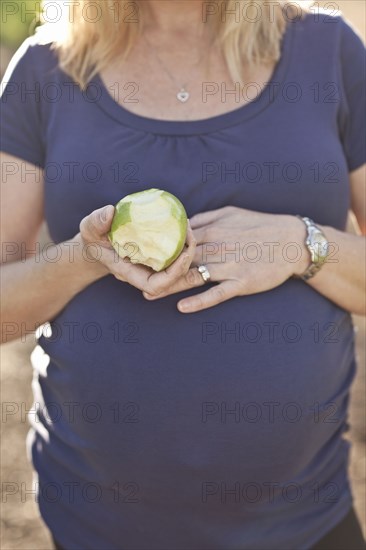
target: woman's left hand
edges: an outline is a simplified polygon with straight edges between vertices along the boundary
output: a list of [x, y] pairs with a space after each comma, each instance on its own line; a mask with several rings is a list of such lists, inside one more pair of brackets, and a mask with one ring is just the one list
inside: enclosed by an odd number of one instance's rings
[[306, 231], [304, 223], [295, 216], [263, 213], [230, 206], [196, 215], [190, 221], [197, 243], [194, 260], [188, 273], [180, 279], [166, 292], [154, 296], [144, 293], [144, 297], [149, 300], [155, 300], [168, 295], [204, 285], [204, 281], [196, 266], [205, 265], [211, 276], [211, 282], [218, 283], [203, 292], [179, 301], [178, 307], [181, 312], [191, 313], [212, 307], [233, 297], [258, 293], [272, 289], [280, 285], [293, 275], [303, 273], [310, 263], [310, 256], [305, 246]]

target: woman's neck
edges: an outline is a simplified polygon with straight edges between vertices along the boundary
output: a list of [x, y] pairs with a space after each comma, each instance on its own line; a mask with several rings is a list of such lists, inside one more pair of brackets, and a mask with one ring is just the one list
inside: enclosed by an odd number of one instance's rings
[[142, 8], [148, 15], [145, 19], [145, 24], [146, 30], [154, 29], [154, 32], [165, 32], [183, 34], [201, 35], [204, 30], [204, 26], [202, 16], [203, 0], [143, 0]]

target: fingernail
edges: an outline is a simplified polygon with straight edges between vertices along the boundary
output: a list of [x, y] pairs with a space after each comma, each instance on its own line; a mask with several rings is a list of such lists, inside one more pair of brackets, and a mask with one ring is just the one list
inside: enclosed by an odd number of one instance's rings
[[178, 305], [178, 309], [182, 312], [184, 312], [188, 310], [188, 304], [187, 304], [184, 302], [179, 302]]
[[105, 223], [109, 217], [110, 209], [114, 207], [111, 205], [107, 205], [109, 206], [104, 207], [101, 213], [101, 219], [103, 223]]

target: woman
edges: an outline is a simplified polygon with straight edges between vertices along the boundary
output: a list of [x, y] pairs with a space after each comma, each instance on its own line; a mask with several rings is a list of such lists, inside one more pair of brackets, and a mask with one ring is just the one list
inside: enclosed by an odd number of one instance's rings
[[[12, 338], [47, 321], [31, 358], [35, 371], [34, 394], [39, 412], [28, 442], [38, 479], [40, 511], [58, 546], [65, 549], [226, 549], [363, 548], [362, 536], [352, 508], [352, 497], [347, 476], [348, 444], [345, 440], [350, 385], [355, 374], [354, 333], [350, 313], [365, 314], [364, 237], [344, 232], [349, 209], [365, 232], [364, 189], [364, 48], [358, 36], [341, 17], [277, 3], [148, 0], [144, 2], [83, 2], [68, 18], [67, 31], [47, 44], [32, 38], [19, 50], [5, 78], [2, 131], [5, 252], [3, 318], [12, 328]], [[178, 195], [191, 218], [186, 247], [174, 264], [162, 274], [115, 258], [107, 238], [116, 202], [125, 195], [154, 186]], [[42, 253], [34, 247], [41, 220], [45, 219], [55, 245]]]

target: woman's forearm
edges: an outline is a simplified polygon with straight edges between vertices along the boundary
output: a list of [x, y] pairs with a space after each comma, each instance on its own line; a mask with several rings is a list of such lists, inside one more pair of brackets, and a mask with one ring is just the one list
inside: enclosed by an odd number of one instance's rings
[[[324, 226], [318, 225], [322, 230], [326, 236], [330, 244], [330, 252], [326, 262], [318, 273], [312, 278], [307, 281], [309, 285], [330, 300], [351, 313], [362, 315], [366, 315], [366, 242], [364, 236], [355, 235], [341, 231], [329, 226]], [[298, 274], [304, 271], [304, 263], [298, 267], [299, 269]], [[306, 231], [303, 228], [303, 237]]]
[[2, 264], [1, 269], [2, 303], [1, 308], [1, 343], [7, 342], [33, 331], [41, 324], [55, 317], [73, 297], [89, 285], [107, 274], [108, 271], [105, 266], [89, 257], [81, 239], [79, 233], [74, 239], [47, 249], [47, 254], [38, 254], [21, 261]]

